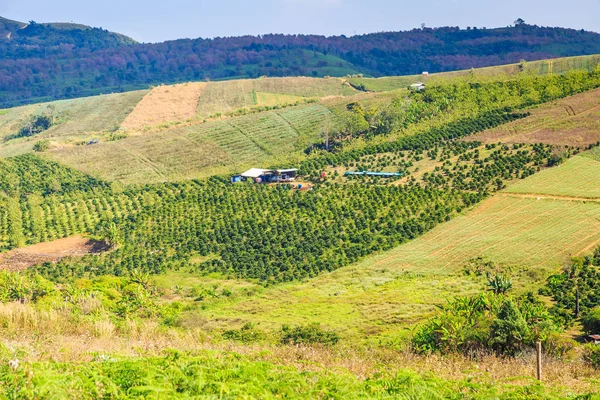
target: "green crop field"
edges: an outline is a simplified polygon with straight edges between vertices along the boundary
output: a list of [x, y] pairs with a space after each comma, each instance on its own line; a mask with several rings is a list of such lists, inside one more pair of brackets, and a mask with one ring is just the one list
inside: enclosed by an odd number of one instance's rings
[[114, 142], [106, 142], [91, 146], [72, 146], [48, 153], [49, 157], [95, 176], [127, 183], [142, 183], [178, 180], [206, 176], [213, 174], [239, 171], [245, 168], [277, 162], [290, 162], [297, 161], [306, 147], [318, 138], [321, 123], [329, 113], [328, 109], [318, 104], [293, 107], [218, 121], [173, 128], [163, 132], [131, 137]]
[[581, 198], [600, 199], [600, 160], [594, 158], [594, 154], [586, 154], [571, 158], [562, 165], [555, 169], [544, 171], [529, 179], [523, 181], [511, 186], [507, 191], [511, 193], [534, 194], [553, 196], [559, 196]]
[[300, 98], [320, 98], [330, 96], [345, 96], [358, 93], [353, 89], [344, 83], [342, 79], [334, 78], [321, 79], [317, 78], [293, 77], [295, 78], [264, 78], [249, 80], [238, 80], [215, 82], [209, 82], [203, 92], [198, 102], [198, 117], [207, 117], [219, 113], [224, 113], [246, 107], [259, 106], [270, 106], [278, 104], [294, 102]]

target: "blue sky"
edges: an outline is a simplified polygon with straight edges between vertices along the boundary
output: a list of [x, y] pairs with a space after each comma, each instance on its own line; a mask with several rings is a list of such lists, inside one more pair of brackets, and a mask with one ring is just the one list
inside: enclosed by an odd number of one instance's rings
[[569, 27], [600, 32], [600, 0], [415, 0], [411, 1], [399, 0], [103, 0], [91, 2], [84, 0], [0, 0], [0, 16], [26, 22], [32, 20], [39, 22], [77, 22], [127, 34], [142, 42], [157, 42], [171, 39], [271, 33], [307, 33], [331, 35], [343, 34], [348, 35], [384, 31], [413, 29], [424, 23], [428, 26], [466, 26], [489, 27], [507, 26], [519, 17], [532, 24]]

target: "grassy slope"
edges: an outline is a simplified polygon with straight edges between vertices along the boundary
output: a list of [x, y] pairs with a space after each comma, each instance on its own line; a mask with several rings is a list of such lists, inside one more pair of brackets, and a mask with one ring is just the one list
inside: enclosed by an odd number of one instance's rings
[[14, 139], [4, 143], [0, 148], [0, 155], [4, 156], [17, 154], [29, 151], [34, 142], [43, 138], [60, 139], [64, 141], [73, 140], [79, 137], [87, 137], [96, 133], [116, 130], [125, 118], [133, 109], [136, 105], [148, 91], [135, 91], [119, 94], [106, 95], [70, 100], [66, 100], [14, 108], [0, 111], [0, 139], [5, 138], [10, 135], [17, 133], [30, 116], [38, 114], [51, 114], [50, 105], [54, 106], [57, 124], [41, 134], [33, 138]]
[[[423, 82], [427, 84], [431, 84], [450, 79], [461, 77], [469, 77], [474, 76], [483, 79], [505, 75], [514, 75], [520, 73], [522, 69], [520, 64], [510, 64], [506, 65], [458, 71], [430, 74], [427, 76], [420, 75], [374, 78], [353, 78], [349, 79], [350, 83], [355, 86], [363, 85], [366, 90], [373, 91], [387, 91], [402, 88], [406, 88], [410, 85], [416, 82]], [[600, 55], [592, 55], [590, 56], [568, 57], [549, 60], [543, 60], [531, 62], [527, 62], [524, 66], [524, 71], [534, 74], [563, 73], [571, 69], [586, 69], [590, 70], [600, 63]]]
[[506, 143], [538, 143], [542, 142], [550, 144], [583, 147], [597, 143], [600, 139], [600, 89], [596, 89], [545, 104], [529, 109], [531, 116], [472, 136], [466, 139], [480, 141], [484, 143], [496, 143], [500, 141]]
[[49, 157], [96, 176], [111, 180], [117, 180], [127, 183], [142, 183], [191, 178], [236, 171], [252, 166], [297, 160], [305, 149], [319, 134], [319, 124], [330, 111], [326, 108], [317, 104], [293, 107], [218, 121], [173, 128], [162, 132], [130, 137], [116, 142], [107, 142], [92, 146], [67, 147], [46, 154]]
[[[251, 80], [238, 80], [215, 82], [210, 82], [198, 100], [198, 116], [202, 118], [210, 116], [216, 113], [224, 113], [246, 107], [273, 105], [273, 94], [285, 95], [308, 98], [319, 98], [329, 96], [339, 96], [356, 94], [355, 90], [344, 84], [343, 80], [335, 78], [322, 79], [299, 77], [291, 77], [289, 78], [263, 78]], [[285, 96], [281, 98], [283, 103], [290, 102], [293, 98]]]
[[596, 160], [590, 156], [578, 156], [570, 159], [555, 169], [543, 171], [527, 180], [518, 183], [510, 187], [506, 192], [527, 194], [531, 193], [543, 195], [555, 196], [576, 197], [600, 200], [600, 161]]
[[[193, 324], [197, 320], [219, 321], [215, 327], [224, 327], [251, 321], [271, 330], [284, 323], [320, 322], [336, 330], [346, 337], [369, 340], [402, 336], [410, 332], [411, 326], [434, 313], [438, 304], [453, 296], [477, 292], [484, 287], [484, 278], [475, 278], [462, 275], [462, 267], [472, 258], [480, 256], [512, 269], [513, 281], [518, 290], [533, 290], [543, 282], [548, 273], [561, 267], [571, 256], [591, 251], [600, 241], [600, 202], [514, 197], [509, 186], [507, 191], [494, 196], [449, 222], [441, 225], [419, 238], [385, 253], [369, 257], [356, 265], [326, 274], [303, 283], [292, 283], [264, 290], [253, 298], [217, 301], [187, 314], [183, 323]], [[551, 168], [540, 175], [557, 186], [566, 179], [577, 180], [580, 173], [575, 169]], [[166, 287], [176, 283], [186, 285], [186, 274], [172, 273], [161, 280]], [[516, 183], [515, 187], [535, 186], [538, 174]], [[596, 187], [600, 182], [600, 161], [595, 164]], [[576, 163], [579, 158], [587, 159], [584, 155], [573, 158]]]

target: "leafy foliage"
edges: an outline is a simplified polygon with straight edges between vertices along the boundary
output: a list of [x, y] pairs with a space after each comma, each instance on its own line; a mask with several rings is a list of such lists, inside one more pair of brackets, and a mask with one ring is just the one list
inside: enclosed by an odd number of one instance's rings
[[548, 278], [545, 287], [540, 289], [540, 294], [551, 296], [556, 303], [552, 308], [552, 312], [561, 318], [568, 324], [574, 320], [576, 307], [577, 291], [579, 294], [579, 309], [583, 316], [596, 307], [600, 306], [600, 248], [597, 248], [594, 253], [582, 258], [574, 258], [571, 265], [565, 269], [562, 273], [553, 275]]
[[584, 332], [588, 334], [600, 334], [600, 307], [596, 307], [588, 312], [582, 319], [582, 323]]
[[493, 350], [500, 354], [514, 355], [526, 347], [533, 345], [538, 338], [545, 339], [552, 333], [559, 329], [552, 318], [543, 302], [537, 299], [530, 293], [516, 298], [490, 293], [485, 293], [471, 297], [460, 297], [450, 301], [442, 309], [441, 313], [417, 330], [413, 339], [413, 344], [416, 351], [425, 353], [432, 352], [439, 352], [443, 353], [458, 352], [469, 354], [480, 351]]
[[306, 326], [299, 326], [291, 327], [287, 325], [284, 325], [281, 330], [281, 343], [286, 344], [312, 344], [335, 345], [339, 341], [339, 337], [335, 332], [323, 330], [317, 322]]
[[584, 347], [583, 358], [584, 361], [596, 369], [600, 369], [600, 346], [593, 344], [589, 344]]

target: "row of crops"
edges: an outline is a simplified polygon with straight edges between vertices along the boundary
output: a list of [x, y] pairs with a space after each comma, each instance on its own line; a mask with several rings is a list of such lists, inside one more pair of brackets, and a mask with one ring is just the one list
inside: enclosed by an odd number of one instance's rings
[[[220, 179], [116, 188], [82, 174], [31, 156], [18, 157], [0, 164], [6, 182], [0, 188], [5, 194], [0, 200], [0, 251], [80, 233], [109, 236], [116, 249], [103, 255], [61, 262], [58, 266], [41, 265], [36, 270], [54, 279], [91, 274], [125, 274], [134, 269], [158, 273], [170, 268], [191, 266], [200, 271], [259, 280], [266, 283], [300, 279], [347, 265], [371, 253], [388, 249], [418, 236], [482, 199], [491, 191], [501, 189], [506, 181], [525, 177], [544, 167], [556, 163], [557, 154], [548, 146], [489, 146], [483, 150], [478, 143], [459, 143], [457, 139], [528, 115], [514, 112], [502, 98], [512, 99], [530, 83], [534, 91], [545, 96], [553, 90], [558, 97], [598, 85], [600, 77], [597, 73], [580, 73], [560, 77], [542, 78], [526, 81], [444, 87], [422, 94], [414, 111], [406, 110], [405, 118], [428, 119], [448, 100], [459, 103], [461, 98], [499, 99], [500, 107], [486, 104], [445, 125], [434, 124], [420, 132], [391, 141], [378, 141], [359, 149], [309, 156], [301, 166], [301, 175], [317, 177], [324, 168], [361, 164], [366, 167], [383, 157], [395, 157], [399, 168], [406, 170], [418, 158], [426, 157], [438, 163], [432, 170], [400, 185], [382, 185], [378, 182], [325, 181], [310, 192], [299, 192], [289, 188], [248, 185], [233, 186]], [[224, 142], [232, 132], [239, 132], [253, 146], [260, 148], [264, 134], [281, 142], [315, 133], [318, 123], [305, 124], [306, 133], [299, 128], [313, 113], [325, 118], [328, 111], [319, 104], [247, 116], [233, 121], [221, 121], [230, 128], [209, 133], [222, 137], [222, 145], [236, 146], [236, 142]], [[240, 148], [238, 155], [251, 157], [253, 153]], [[204, 140], [204, 132], [197, 132], [196, 140]], [[362, 113], [359, 106], [349, 112]]]
[[[15, 176], [25, 175], [32, 165], [42, 170], [31, 192], [21, 191], [5, 197], [0, 204], [0, 246], [2, 250], [82, 233], [105, 235], [114, 226], [117, 232], [109, 239], [117, 248], [101, 256], [89, 256], [79, 260], [66, 260], [57, 265], [40, 265], [35, 270], [55, 280], [75, 276], [112, 274], [123, 275], [135, 269], [158, 274], [168, 269], [191, 266], [202, 272], [217, 272], [230, 277], [253, 278], [265, 283], [300, 279], [345, 266], [371, 253], [386, 250], [420, 235], [485, 197], [489, 186], [466, 190], [456, 184], [458, 179], [439, 169], [435, 178], [412, 181], [400, 186], [366, 185], [361, 182], [324, 184], [309, 192], [296, 191], [282, 186], [232, 185], [217, 178], [204, 182], [195, 181], [180, 183], [124, 187], [110, 186], [77, 173], [70, 175], [67, 169], [31, 156], [23, 156], [11, 160]], [[451, 152], [472, 160], [464, 174], [484, 168], [487, 183], [521, 176], [530, 168], [546, 165], [552, 152], [546, 147], [488, 149], [492, 154], [480, 163], [474, 161], [475, 144], [446, 143], [430, 149], [430, 157], [439, 152], [441, 159]], [[62, 176], [69, 177], [53, 191], [48, 189], [48, 182], [60, 181]], [[417, 140], [417, 148], [409, 150], [414, 155], [422, 146]]]

